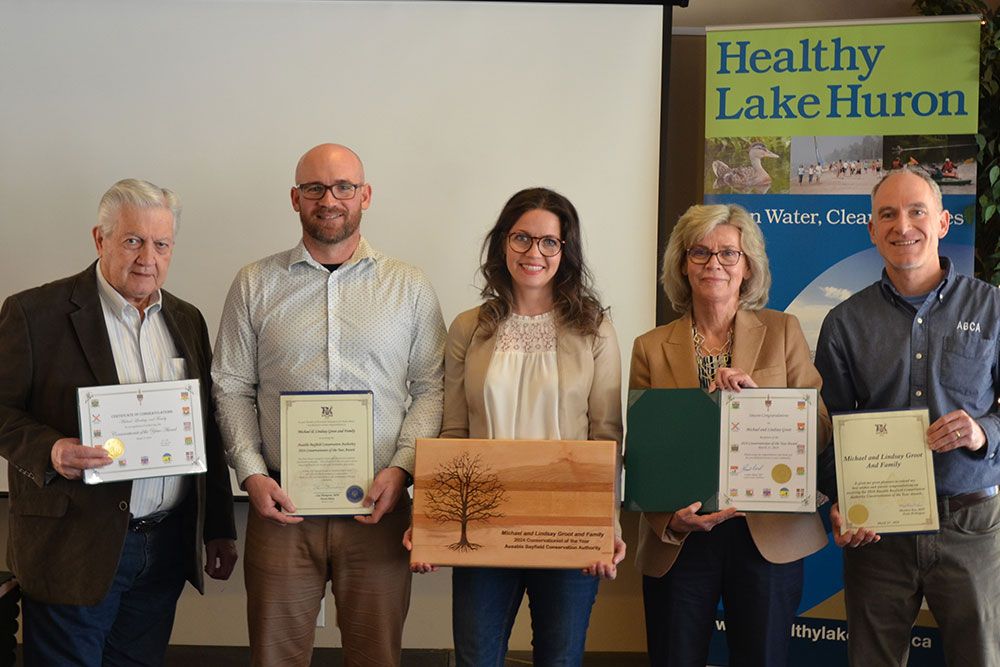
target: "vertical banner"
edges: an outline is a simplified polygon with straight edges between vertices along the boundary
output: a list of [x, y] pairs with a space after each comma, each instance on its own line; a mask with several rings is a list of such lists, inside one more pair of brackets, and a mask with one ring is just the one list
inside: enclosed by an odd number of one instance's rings
[[[973, 256], [979, 68], [979, 19], [975, 15], [862, 23], [794, 25], [709, 29], [706, 47], [706, 100], [705, 203], [737, 203], [748, 209], [764, 233], [773, 279], [769, 307], [796, 314], [814, 351], [821, 323], [830, 308], [880, 278], [882, 262], [868, 235], [872, 188], [888, 170], [906, 165], [925, 170], [940, 186], [953, 222], [939, 249], [961, 273], [973, 273]], [[840, 551], [832, 543], [806, 561], [806, 583], [799, 617], [793, 627], [790, 664], [846, 665], [846, 633]], [[944, 664], [934, 621], [926, 609], [921, 612], [913, 633], [910, 667]], [[711, 665], [728, 665], [721, 614], [712, 644]]]

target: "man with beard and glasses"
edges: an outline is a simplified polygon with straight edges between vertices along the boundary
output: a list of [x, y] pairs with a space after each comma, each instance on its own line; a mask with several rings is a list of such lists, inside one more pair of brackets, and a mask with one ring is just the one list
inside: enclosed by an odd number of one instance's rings
[[[229, 461], [250, 498], [245, 565], [251, 657], [254, 665], [310, 665], [315, 624], [328, 579], [335, 597], [346, 665], [399, 665], [402, 629], [410, 597], [410, 573], [402, 536], [409, 523], [410, 499], [405, 489], [412, 481], [415, 437], [436, 437], [441, 425], [445, 328], [435, 292], [422, 271], [376, 251], [360, 234], [360, 221], [373, 196], [359, 157], [344, 145], [320, 144], [299, 160], [291, 193], [292, 208], [299, 213], [304, 235], [297, 246], [241, 268], [228, 294], [220, 326], [213, 369], [216, 405]], [[280, 486], [279, 396], [284, 391], [371, 390], [374, 398], [375, 478], [363, 500], [372, 515], [351, 517], [295, 517], [295, 501]]]

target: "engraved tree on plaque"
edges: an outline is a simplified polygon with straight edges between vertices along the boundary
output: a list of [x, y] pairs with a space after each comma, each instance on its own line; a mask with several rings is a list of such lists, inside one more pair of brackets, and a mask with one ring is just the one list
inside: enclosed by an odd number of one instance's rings
[[483, 463], [479, 455], [473, 456], [466, 452], [448, 462], [440, 464], [426, 495], [426, 505], [425, 516], [439, 523], [458, 522], [461, 528], [459, 541], [448, 546], [451, 550], [462, 551], [476, 550], [482, 546], [468, 540], [468, 524], [475, 522], [483, 522], [505, 516], [498, 509], [506, 498], [505, 489], [497, 475]]

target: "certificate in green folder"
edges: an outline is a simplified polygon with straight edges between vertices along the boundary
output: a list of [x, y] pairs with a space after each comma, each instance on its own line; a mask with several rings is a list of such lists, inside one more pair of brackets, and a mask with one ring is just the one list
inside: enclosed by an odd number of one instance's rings
[[650, 389], [630, 393], [626, 445], [626, 509], [646, 511], [674, 511], [700, 500], [702, 513], [732, 507], [740, 511], [810, 513], [816, 510], [817, 389], [813, 388], [747, 388], [737, 392], [722, 391], [711, 396], [699, 389]]
[[718, 507], [720, 444], [720, 409], [716, 399], [701, 389], [648, 389], [629, 391], [627, 419], [628, 427], [625, 443], [625, 509], [633, 511], [673, 511], [700, 500], [703, 504], [701, 511], [716, 511]]

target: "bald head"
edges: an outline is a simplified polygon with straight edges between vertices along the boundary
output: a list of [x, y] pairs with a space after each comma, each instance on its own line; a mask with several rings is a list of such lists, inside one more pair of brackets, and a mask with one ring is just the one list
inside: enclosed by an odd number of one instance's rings
[[295, 182], [300, 183], [317, 181], [324, 182], [331, 182], [317, 177], [317, 174], [335, 170], [341, 173], [353, 173], [352, 182], [361, 183], [365, 181], [363, 164], [359, 156], [351, 149], [343, 145], [327, 143], [318, 145], [306, 152], [298, 161], [295, 172]]
[[368, 209], [371, 201], [371, 187], [365, 180], [363, 165], [357, 154], [345, 146], [334, 144], [321, 144], [311, 149], [300, 158], [295, 171], [295, 184], [290, 191], [292, 207], [299, 215], [303, 230], [303, 242], [314, 258], [322, 263], [341, 263], [349, 259], [360, 240], [360, 227], [363, 211]]

